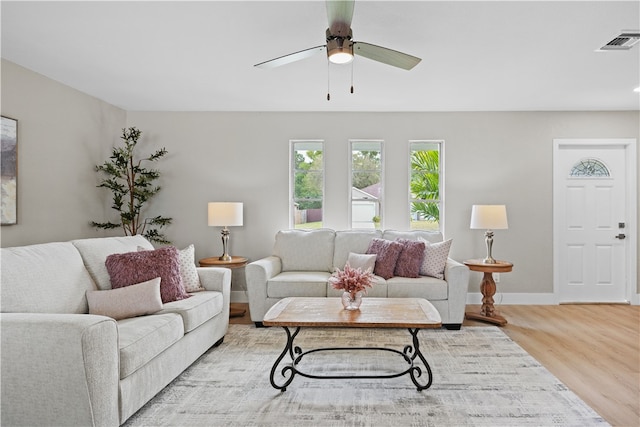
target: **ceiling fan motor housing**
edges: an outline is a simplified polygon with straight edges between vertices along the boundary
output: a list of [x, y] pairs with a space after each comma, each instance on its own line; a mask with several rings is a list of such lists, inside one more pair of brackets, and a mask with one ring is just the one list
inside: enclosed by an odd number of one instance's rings
[[331, 34], [330, 29], [326, 29], [327, 55], [331, 62], [341, 64], [350, 62], [353, 58], [353, 52], [352, 31], [350, 28], [348, 33], [345, 37], [338, 35]]

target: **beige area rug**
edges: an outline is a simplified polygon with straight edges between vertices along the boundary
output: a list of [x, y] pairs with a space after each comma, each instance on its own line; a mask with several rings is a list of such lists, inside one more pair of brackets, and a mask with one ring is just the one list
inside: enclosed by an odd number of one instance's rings
[[[321, 380], [296, 376], [285, 392], [274, 389], [268, 380], [271, 366], [284, 347], [286, 336], [282, 328], [256, 328], [252, 325], [231, 325], [222, 346], [210, 350], [131, 418], [125, 426], [425, 426], [608, 426], [601, 417], [497, 327], [466, 327], [459, 331], [437, 330], [420, 330], [421, 349], [433, 369], [433, 386], [419, 393], [408, 376], [391, 379]], [[371, 329], [302, 329], [295, 343], [306, 350], [316, 347], [355, 346], [392, 347], [400, 350], [411, 341], [409, 331], [402, 329], [377, 330]], [[326, 352], [303, 360], [304, 366], [321, 371], [336, 369], [346, 361], [358, 367], [403, 366], [402, 358], [389, 352]]]

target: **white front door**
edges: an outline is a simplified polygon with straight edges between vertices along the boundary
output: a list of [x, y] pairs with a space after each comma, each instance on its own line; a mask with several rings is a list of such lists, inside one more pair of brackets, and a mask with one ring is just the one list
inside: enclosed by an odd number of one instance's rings
[[629, 280], [629, 243], [633, 238], [631, 231], [635, 233], [635, 215], [629, 218], [628, 192], [630, 183], [627, 169], [630, 165], [627, 159], [629, 145], [627, 140], [555, 140], [554, 155], [554, 265], [555, 289], [559, 302], [628, 302], [630, 297]]

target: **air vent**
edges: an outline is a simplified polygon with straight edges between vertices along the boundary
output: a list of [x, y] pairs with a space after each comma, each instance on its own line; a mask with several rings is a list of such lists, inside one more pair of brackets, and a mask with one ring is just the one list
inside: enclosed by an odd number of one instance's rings
[[629, 30], [625, 30], [611, 40], [599, 49], [603, 51], [612, 50], [627, 50], [631, 49], [634, 45], [640, 41], [640, 31], [637, 30], [633, 31]]

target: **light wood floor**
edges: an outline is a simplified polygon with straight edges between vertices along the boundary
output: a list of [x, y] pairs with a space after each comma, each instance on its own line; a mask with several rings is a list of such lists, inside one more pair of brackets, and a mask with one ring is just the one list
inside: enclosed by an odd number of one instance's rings
[[[613, 426], [640, 427], [640, 306], [618, 305], [575, 305], [541, 306], [507, 305], [497, 308], [509, 320], [503, 331], [544, 366]], [[242, 317], [231, 318], [231, 323], [252, 324], [248, 313], [248, 304], [235, 304], [231, 307], [247, 309], [247, 313]], [[465, 320], [462, 327], [487, 326], [487, 323]], [[479, 309], [479, 306], [468, 306], [467, 310]]]

